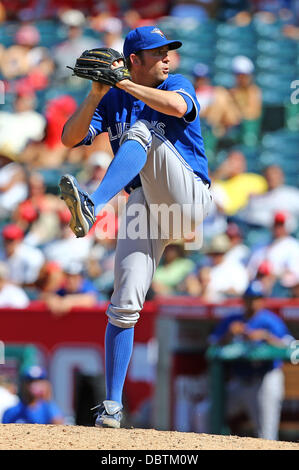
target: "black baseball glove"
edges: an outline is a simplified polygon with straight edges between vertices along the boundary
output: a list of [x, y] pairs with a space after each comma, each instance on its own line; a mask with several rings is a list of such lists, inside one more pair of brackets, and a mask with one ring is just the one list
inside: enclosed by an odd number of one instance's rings
[[[108, 48], [98, 48], [84, 51], [76, 61], [75, 67], [66, 66], [72, 70], [73, 70], [73, 75], [90, 80], [103, 83], [107, 85], [114, 86], [119, 82], [125, 79], [132, 79], [129, 72], [125, 65], [125, 59], [123, 55], [114, 49]], [[117, 65], [122, 61], [122, 65], [118, 66]], [[116, 65], [117, 69], [112, 67]]]

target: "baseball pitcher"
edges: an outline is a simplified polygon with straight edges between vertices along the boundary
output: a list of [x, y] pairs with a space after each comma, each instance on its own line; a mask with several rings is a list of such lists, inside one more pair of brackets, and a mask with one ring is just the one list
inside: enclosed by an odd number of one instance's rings
[[[122, 391], [133, 347], [134, 327], [139, 318], [147, 292], [166, 245], [174, 239], [178, 239], [185, 222], [189, 222], [190, 229], [194, 230], [208, 214], [211, 203], [210, 183], [199, 118], [199, 106], [192, 84], [180, 74], [169, 74], [169, 51], [181, 47], [181, 42], [167, 39], [157, 26], [143, 26], [129, 32], [125, 39], [123, 55], [111, 49], [96, 49], [85, 51], [77, 61], [73, 70], [74, 74], [93, 81], [91, 91], [72, 117], [65, 124], [62, 136], [62, 143], [70, 148], [80, 145], [90, 145], [98, 134], [108, 131], [114, 157], [101, 183], [93, 194], [88, 194], [82, 190], [74, 177], [64, 174], [59, 183], [61, 194], [72, 214], [70, 226], [77, 237], [85, 236], [93, 225], [97, 214], [112, 198], [124, 188], [130, 194], [122, 220], [116, 249], [114, 290], [107, 311], [108, 320], [105, 337], [106, 400], [99, 406], [95, 426], [119, 428], [122, 414]], [[181, 217], [167, 233], [153, 209], [162, 204], [180, 209]], [[133, 240], [125, 231], [132, 218], [134, 203], [144, 208], [139, 223], [150, 229], [147, 235]], [[158, 236], [151, 236], [152, 228], [157, 228]]]

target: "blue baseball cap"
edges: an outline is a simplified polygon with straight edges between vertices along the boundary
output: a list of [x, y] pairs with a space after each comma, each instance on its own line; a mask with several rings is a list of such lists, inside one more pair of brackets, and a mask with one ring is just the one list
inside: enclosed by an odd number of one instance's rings
[[44, 368], [41, 367], [37, 365], [32, 365], [24, 370], [22, 374], [22, 378], [26, 380], [42, 380], [47, 379], [47, 374]]
[[208, 77], [210, 73], [209, 68], [206, 64], [201, 63], [197, 63], [194, 67], [192, 72], [194, 77], [199, 78], [201, 78]]
[[260, 298], [265, 297], [265, 293], [264, 292], [263, 287], [260, 281], [254, 280], [249, 285], [243, 295], [244, 298], [252, 298], [252, 299], [256, 298]]
[[152, 26], [143, 26], [135, 29], [129, 32], [126, 37], [124, 42], [123, 51], [125, 58], [129, 58], [130, 54], [135, 53], [142, 50], [147, 50], [168, 45], [170, 50], [176, 49], [182, 46], [182, 44], [180, 41], [172, 40], [168, 40], [162, 31], [158, 27]]

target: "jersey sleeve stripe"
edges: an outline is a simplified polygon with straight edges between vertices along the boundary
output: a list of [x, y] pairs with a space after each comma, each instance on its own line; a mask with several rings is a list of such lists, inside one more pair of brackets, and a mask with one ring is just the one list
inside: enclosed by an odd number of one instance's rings
[[89, 129], [91, 133], [92, 142], [94, 140], [97, 135], [96, 131], [92, 125], [90, 125]]
[[192, 120], [188, 120], [183, 117], [184, 121], [189, 123], [195, 121], [198, 115], [198, 108], [194, 99], [189, 93], [182, 89], [177, 89], [179, 90], [173, 90], [173, 91], [184, 95], [184, 94], [190, 98], [196, 111], [195, 116]]

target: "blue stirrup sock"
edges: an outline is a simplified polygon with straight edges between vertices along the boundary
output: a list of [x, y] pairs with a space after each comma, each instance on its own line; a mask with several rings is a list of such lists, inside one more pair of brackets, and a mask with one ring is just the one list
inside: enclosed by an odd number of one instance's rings
[[106, 399], [116, 401], [122, 404], [122, 393], [128, 367], [133, 350], [134, 332], [134, 327], [130, 328], [120, 328], [108, 322], [106, 329], [105, 340], [105, 357], [106, 379]]
[[98, 214], [104, 206], [130, 182], [141, 171], [145, 164], [147, 159], [146, 151], [140, 143], [134, 140], [126, 140], [119, 148], [110, 164], [102, 181], [98, 187], [90, 197], [95, 207], [95, 213]]
[[[95, 206], [95, 210], [96, 214], [117, 194], [139, 173], [146, 163], [147, 157], [146, 151], [140, 143], [134, 140], [126, 140], [120, 147], [110, 165], [101, 183], [94, 193], [90, 196]], [[105, 340], [105, 357], [106, 379], [106, 399], [116, 401], [122, 404], [122, 393], [128, 367], [133, 350], [134, 332], [134, 328], [120, 328], [108, 322], [106, 329]]]

